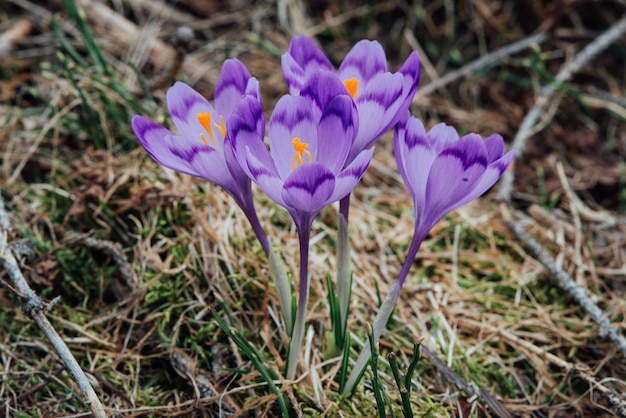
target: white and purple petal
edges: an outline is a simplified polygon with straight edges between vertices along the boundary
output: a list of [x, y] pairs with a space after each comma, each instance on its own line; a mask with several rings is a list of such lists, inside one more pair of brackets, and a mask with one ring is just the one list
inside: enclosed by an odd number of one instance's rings
[[[294, 168], [295, 149], [293, 143], [294, 138], [298, 138], [303, 143], [309, 144], [306, 150], [311, 156], [311, 160], [315, 160], [317, 153], [317, 121], [312, 114], [310, 101], [300, 96], [284, 95], [277, 103], [269, 121], [268, 130], [270, 145], [270, 151], [280, 177], [286, 179], [292, 172]], [[303, 158], [308, 160], [306, 153]]]
[[261, 162], [275, 171], [274, 163], [264, 143], [265, 121], [261, 103], [252, 96], [248, 96], [237, 105], [230, 117], [227, 123], [227, 136], [232, 146], [235, 157], [244, 171], [248, 176], [253, 177], [248, 168], [246, 156], [248, 149]]
[[343, 80], [355, 78], [365, 85], [369, 85], [370, 82], [376, 75], [387, 72], [387, 63], [385, 53], [381, 45], [377, 41], [361, 40], [355, 44], [346, 56], [339, 68], [338, 73], [339, 77]]
[[356, 108], [352, 99], [346, 95], [339, 95], [330, 101], [324, 110], [317, 129], [317, 156], [316, 160], [322, 163], [333, 172], [337, 173], [344, 165], [354, 139], [358, 125]]
[[432, 223], [436, 222], [447, 213], [457, 208], [459, 202], [463, 200], [474, 188], [480, 181], [487, 167], [488, 162], [484, 142], [479, 135], [467, 135], [462, 139], [449, 145], [438, 155], [432, 164], [426, 186], [425, 205], [425, 218]]
[[[204, 143], [201, 137], [201, 133], [209, 146], [216, 147], [205, 127], [200, 122], [198, 118], [198, 114], [210, 113], [210, 120], [213, 122], [219, 122], [219, 115], [211, 104], [205, 98], [192, 88], [186, 84], [181, 82], [176, 82], [173, 86], [168, 89], [166, 96], [169, 111], [175, 126], [181, 135], [189, 141]], [[222, 140], [221, 133], [210, 125], [211, 132], [216, 140], [218, 148]]]
[[403, 124], [398, 125], [394, 133], [394, 148], [395, 156], [399, 171], [403, 179], [414, 199], [417, 213], [423, 212], [424, 205], [426, 205], [426, 185], [432, 164], [437, 155], [427, 138], [425, 129], [421, 121], [417, 118], [411, 117]]
[[317, 70], [333, 71], [333, 66], [323, 52], [313, 40], [305, 36], [301, 35], [295, 37], [291, 40], [288, 52], [297, 64], [298, 63], [307, 75], [312, 73]]
[[284, 180], [280, 178], [273, 165], [269, 166], [258, 159], [256, 157], [248, 147], [245, 151], [245, 169], [242, 164], [242, 168], [249, 174], [250, 178], [259, 186], [268, 197], [283, 207], [286, 205], [282, 197], [282, 191]]
[[[176, 171], [197, 176], [198, 174], [194, 172], [190, 172], [190, 167], [176, 155], [171, 150], [177, 148], [176, 138], [172, 132], [158, 124], [141, 116], [137, 115], [132, 118], [131, 126], [139, 141], [151, 158], [161, 165]], [[178, 142], [184, 142], [184, 138], [179, 138]]]
[[374, 151], [374, 147], [363, 151], [346, 167], [335, 177], [335, 188], [331, 197], [328, 199], [328, 204], [341, 199], [346, 196], [351, 192], [362, 177], [372, 158]]
[[252, 77], [242, 62], [236, 59], [227, 59], [223, 65], [215, 87], [214, 98], [215, 109], [226, 119], [229, 117], [235, 107], [243, 98], [246, 94], [249, 79]]
[[307, 98], [311, 103], [315, 111], [314, 114], [318, 119], [323, 110], [332, 99], [339, 95], [344, 95], [349, 96], [348, 92], [344, 84], [336, 74], [326, 71], [316, 71], [307, 76], [299, 96]]
[[282, 196], [286, 205], [301, 212], [312, 213], [316, 213], [326, 206], [335, 188], [335, 175], [323, 165], [314, 162], [305, 164], [299, 167], [285, 180], [282, 192]]
[[377, 82], [372, 84], [368, 90], [358, 97], [356, 101], [359, 117], [359, 128], [351, 151], [348, 160], [352, 159], [363, 150], [369, 147], [383, 134], [390, 129], [400, 110], [400, 106], [402, 103], [402, 76], [399, 74], [383, 73], [376, 77]]

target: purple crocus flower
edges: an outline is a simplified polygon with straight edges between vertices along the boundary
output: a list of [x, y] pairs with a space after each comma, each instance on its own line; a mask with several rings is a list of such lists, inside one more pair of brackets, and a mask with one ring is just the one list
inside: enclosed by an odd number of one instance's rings
[[234, 113], [228, 125], [236, 157], [244, 171], [270, 198], [289, 211], [300, 230], [308, 230], [313, 219], [321, 209], [349, 194], [363, 174], [371, 159], [374, 150], [364, 150], [350, 164], [346, 163], [358, 126], [358, 116], [354, 103], [334, 76], [326, 72], [315, 72], [306, 82], [302, 89], [303, 95], [286, 95], [279, 100], [271, 116], [268, 127], [270, 150], [268, 151], [263, 142], [264, 121], [260, 102], [252, 97], [246, 98]]
[[[359, 116], [359, 127], [345, 164], [348, 164], [365, 149], [370, 148], [376, 140], [400, 121], [409, 117], [409, 108], [418, 85], [420, 73], [420, 60], [417, 52], [413, 52], [396, 73], [387, 72], [387, 60], [382, 46], [376, 41], [363, 40], [356, 43], [346, 56], [336, 73], [331, 63], [314, 41], [304, 35], [292, 38], [288, 51], [282, 57], [283, 72], [291, 94], [307, 95], [305, 82], [314, 72], [323, 71], [334, 74], [353, 99]], [[339, 303], [340, 319], [335, 334], [335, 343], [340, 347], [344, 345], [351, 292], [350, 249], [348, 234], [348, 221], [350, 201], [350, 193], [340, 200], [338, 223], [337, 264], [337, 294]]]
[[[397, 73], [388, 72], [385, 53], [381, 45], [376, 41], [363, 40], [356, 43], [346, 56], [336, 74], [344, 84], [346, 89], [354, 100], [359, 114], [359, 128], [347, 160], [349, 162], [363, 150], [368, 148], [383, 134], [391, 128], [399, 121], [408, 117], [408, 109], [417, 88], [420, 72], [420, 60], [417, 52], [412, 52]], [[292, 38], [288, 51], [282, 57], [283, 72], [291, 94], [301, 94], [306, 79], [313, 73], [320, 70], [334, 72], [333, 65], [315, 43], [305, 35]]]
[[312, 222], [322, 208], [348, 195], [362, 176], [373, 155], [373, 149], [361, 151], [348, 165], [346, 162], [358, 128], [358, 114], [354, 103], [339, 80], [331, 73], [317, 70], [303, 83], [301, 95], [286, 95], [279, 100], [270, 118], [268, 127], [270, 150], [263, 143], [265, 122], [260, 102], [249, 96], [237, 107], [228, 124], [235, 155], [246, 174], [273, 200], [287, 209], [294, 219], [299, 237], [300, 255], [299, 290], [296, 314], [287, 363], [286, 377], [291, 380], [295, 375], [303, 334], [309, 285], [308, 270], [309, 239]]
[[[389, 318], [421, 243], [435, 224], [447, 214], [477, 198], [493, 186], [512, 162], [514, 155], [512, 150], [504, 154], [504, 142], [500, 135], [494, 134], [483, 140], [479, 135], [471, 133], [459, 138], [455, 129], [442, 123], [435, 126], [427, 133], [420, 119], [411, 117], [396, 127], [394, 138], [395, 155], [399, 171], [413, 198], [416, 218], [414, 235], [401, 271], [389, 294], [384, 301], [375, 319], [373, 327], [373, 337], [377, 341]], [[365, 366], [370, 354], [368, 345], [366, 345], [349, 377], [343, 393], [349, 393], [356, 383], [361, 371]]]
[[152, 158], [160, 164], [175, 171], [206, 179], [220, 186], [235, 199], [249, 220], [266, 254], [270, 254], [269, 242], [260, 225], [254, 206], [250, 180], [241, 168], [234, 156], [226, 128], [229, 119], [236, 105], [248, 96], [260, 101], [260, 96], [258, 80], [251, 75], [242, 63], [234, 58], [224, 62], [220, 75], [216, 84], [214, 106], [205, 98], [185, 83], [177, 82], [168, 90], [166, 96], [169, 112], [180, 135], [175, 134], [157, 123], [138, 115], [132, 118], [132, 127], [141, 144]]

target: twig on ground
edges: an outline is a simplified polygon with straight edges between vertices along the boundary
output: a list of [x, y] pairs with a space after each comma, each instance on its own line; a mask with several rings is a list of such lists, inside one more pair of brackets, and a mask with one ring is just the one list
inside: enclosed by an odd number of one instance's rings
[[[515, 151], [515, 157], [518, 161], [521, 158], [526, 142], [537, 120], [540, 116], [556, 91], [578, 71], [613, 42], [620, 37], [626, 32], [626, 14], [621, 19], [590, 43], [577, 54], [572, 61], [564, 65], [555, 78], [553, 82], [543, 87], [540, 92], [536, 100], [534, 105], [527, 114], [520, 127], [513, 141], [512, 147]], [[494, 199], [499, 201], [510, 201], [512, 192], [514, 177], [514, 171], [508, 170], [500, 180], [500, 188]]]
[[128, 261], [122, 247], [119, 243], [106, 240], [98, 239], [78, 234], [68, 234], [67, 239], [70, 242], [74, 242], [79, 243], [88, 247], [100, 250], [109, 255], [118, 266], [120, 274], [121, 274], [127, 286], [134, 290], [137, 287], [135, 281], [131, 264]]
[[600, 337], [608, 340], [614, 344], [622, 354], [626, 358], [626, 340], [603, 312], [589, 297], [583, 289], [577, 286], [575, 282], [565, 271], [560, 268], [541, 246], [539, 243], [527, 234], [520, 224], [507, 219], [505, 222], [507, 226], [533, 256], [544, 265], [548, 272], [557, 282], [560, 288], [568, 292], [573, 299], [587, 312], [592, 320], [598, 324]]
[[[49, 340], [84, 395], [93, 415], [98, 418], [103, 418], [107, 416], [102, 405], [89, 381], [76, 360], [63, 340], [46, 317], [49, 306], [30, 288], [24, 277], [7, 241], [8, 229], [3, 220], [0, 229], [0, 261], [5, 269], [8, 277], [21, 303], [22, 310], [26, 315], [34, 320]], [[0, 219], [8, 219], [1, 195], [0, 197]]]
[[430, 360], [437, 369], [449, 382], [453, 384], [459, 389], [463, 391], [468, 395], [475, 396], [487, 403], [495, 415], [502, 418], [511, 418], [513, 417], [509, 411], [505, 408], [499, 400], [489, 393], [481, 389], [479, 389], [468, 383], [460, 376], [449, 367], [432, 352], [426, 345], [422, 344], [421, 348], [424, 356]]
[[493, 333], [501, 337], [510, 345], [518, 350], [530, 352], [539, 357], [561, 368], [571, 375], [578, 376], [588, 384], [591, 390], [596, 391], [606, 398], [611, 405], [615, 414], [622, 417], [626, 417], [626, 403], [616, 392], [597, 380], [595, 377], [585, 372], [581, 367], [566, 361], [555, 355], [547, 351], [545, 348], [536, 346], [531, 342], [518, 337], [512, 333], [504, 329], [496, 327], [484, 321], [478, 321], [465, 317], [459, 319], [459, 323], [462, 323], [465, 328], [484, 333]]
[[470, 63], [455, 71], [449, 73], [425, 86], [419, 88], [416, 93], [414, 100], [415, 103], [424, 96], [426, 96], [437, 90], [458, 79], [468, 76], [473, 72], [505, 57], [521, 51], [535, 44], [540, 44], [546, 41], [548, 37], [546, 34], [541, 33], [530, 37], [525, 38], [496, 50]]

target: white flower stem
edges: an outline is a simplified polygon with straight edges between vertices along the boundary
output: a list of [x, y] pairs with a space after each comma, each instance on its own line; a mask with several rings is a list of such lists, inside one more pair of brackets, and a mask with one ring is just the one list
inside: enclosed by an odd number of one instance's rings
[[298, 232], [299, 236], [300, 252], [300, 274], [298, 302], [296, 316], [288, 354], [287, 367], [285, 375], [287, 379], [294, 379], [296, 373], [299, 355], [301, 350], [303, 336], [304, 332], [306, 309], [308, 299], [309, 285], [310, 283], [308, 275], [309, 238], [312, 221], [306, 220], [300, 227]]
[[[390, 292], [383, 302], [376, 316], [372, 328], [372, 332], [375, 345], [376, 344], [392, 313], [406, 278], [409, 272], [419, 248], [428, 231], [424, 232], [416, 229], [414, 236], [408, 251], [406, 260]], [[366, 344], [359, 356], [348, 378], [342, 394], [344, 395], [352, 393], [361, 376], [364, 369], [367, 365], [371, 354], [370, 344]]]

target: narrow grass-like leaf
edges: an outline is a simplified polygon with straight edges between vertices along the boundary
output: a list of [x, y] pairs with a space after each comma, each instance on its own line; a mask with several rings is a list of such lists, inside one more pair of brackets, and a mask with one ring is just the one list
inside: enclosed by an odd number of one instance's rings
[[80, 66], [84, 68], [88, 67], [87, 62], [83, 58], [70, 43], [65, 36], [58, 23], [57, 19], [51, 19], [51, 27], [57, 39], [62, 47], [73, 60]]
[[76, 25], [83, 38], [85, 46], [89, 55], [95, 66], [96, 71], [100, 73], [104, 73], [110, 76], [114, 75], [113, 69], [109, 65], [101, 49], [96, 42], [93, 34], [86, 20], [74, 1], [75, 0], [63, 0], [63, 4], [69, 15]]
[[395, 353], [389, 353], [388, 358], [389, 364], [401, 397], [402, 403], [402, 408], [403, 414], [405, 418], [412, 418], [413, 414], [411, 409], [409, 393], [405, 387], [404, 379], [401, 379], [396, 359]]
[[[214, 308], [211, 312], [218, 325], [222, 330], [237, 346], [245, 356], [249, 358], [261, 377], [266, 383], [271, 391], [276, 397], [281, 409], [282, 417], [289, 418], [289, 412], [283, 394], [273, 381], [277, 379], [276, 373], [271, 369], [265, 367], [263, 358], [256, 348], [242, 335], [234, 328], [229, 327], [227, 323], [220, 316]], [[232, 319], [225, 309], [230, 322]]]
[[351, 341], [351, 334], [347, 333], [346, 336], [345, 343], [343, 348], [343, 352], [341, 366], [339, 376], [339, 393], [342, 393], [345, 388], [346, 381], [348, 374], [348, 367], [350, 355]]
[[411, 391], [412, 385], [411, 383], [414, 371], [421, 358], [421, 344], [424, 339], [423, 337], [418, 337], [415, 342], [413, 348], [413, 354], [405, 376], [405, 380], [404, 384], [409, 396]]
[[368, 336], [371, 352], [370, 362], [372, 373], [372, 380], [373, 390], [376, 401], [378, 408], [379, 418], [386, 418], [386, 412], [385, 403], [381, 394], [380, 383], [378, 377], [377, 363], [378, 359], [378, 352], [376, 348], [376, 344], [374, 340], [373, 333], [369, 333]]

